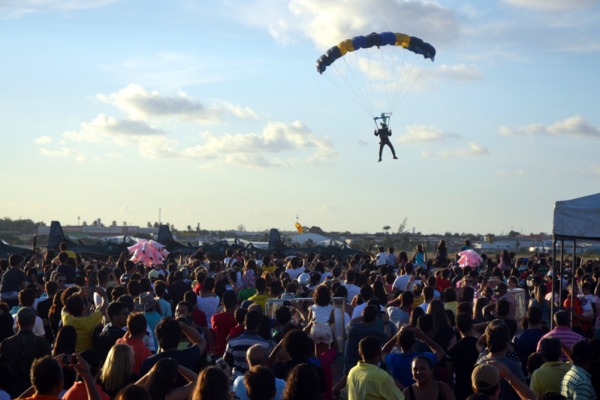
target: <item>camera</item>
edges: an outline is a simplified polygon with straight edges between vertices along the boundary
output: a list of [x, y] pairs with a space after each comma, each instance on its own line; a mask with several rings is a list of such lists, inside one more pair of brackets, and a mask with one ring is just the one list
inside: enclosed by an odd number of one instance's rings
[[77, 362], [77, 356], [73, 354], [64, 354], [62, 358], [63, 364], [65, 365], [69, 365], [76, 364]]

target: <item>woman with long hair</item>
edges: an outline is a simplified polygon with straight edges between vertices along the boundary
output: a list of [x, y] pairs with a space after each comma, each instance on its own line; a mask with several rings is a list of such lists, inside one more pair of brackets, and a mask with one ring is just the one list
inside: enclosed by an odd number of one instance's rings
[[436, 265], [440, 267], [444, 267], [444, 268], [448, 266], [448, 249], [447, 249], [445, 240], [441, 239], [438, 244], [435, 256], [435, 261]]
[[150, 400], [150, 397], [146, 389], [138, 385], [130, 384], [124, 388], [116, 395], [115, 400]]
[[[192, 393], [198, 375], [184, 366], [180, 365], [173, 358], [162, 358], [150, 370], [150, 371], [136, 382], [136, 384], [145, 388], [150, 395], [150, 400], [187, 400]], [[187, 384], [180, 387], [175, 386], [178, 374], [187, 380]]]
[[134, 373], [134, 356], [132, 348], [126, 344], [115, 344], [108, 353], [100, 373], [99, 381], [106, 393], [112, 398], [122, 389], [131, 383], [135, 382], [137, 378]]
[[435, 333], [434, 340], [447, 352], [448, 347], [456, 342], [456, 334], [450, 323], [444, 304], [440, 299], [433, 299], [428, 307], [427, 314], [431, 314], [434, 319], [434, 329]]
[[316, 384], [319, 380], [315, 367], [307, 363], [303, 363], [295, 366], [290, 372], [286, 380], [286, 383], [283, 395], [283, 400], [294, 400], [317, 399], [321, 398], [321, 394], [319, 391], [319, 385]]
[[214, 366], [211, 366], [201, 371], [199, 375], [190, 400], [230, 400], [229, 387], [229, 381], [227, 376], [222, 369]]
[[447, 383], [434, 380], [434, 376], [433, 364], [430, 358], [423, 356], [416, 356], [412, 362], [412, 375], [415, 383], [405, 388], [403, 394], [407, 400], [427, 400], [432, 399], [455, 400], [455, 395]]
[[[54, 343], [52, 353], [52, 357], [55, 357], [61, 354], [71, 354], [75, 353], [75, 346], [77, 338], [77, 334], [75, 328], [72, 326], [62, 326], [57, 332]], [[63, 387], [69, 389], [75, 381], [76, 374], [72, 367], [63, 367], [64, 384]], [[67, 390], [63, 388], [63, 392]]]

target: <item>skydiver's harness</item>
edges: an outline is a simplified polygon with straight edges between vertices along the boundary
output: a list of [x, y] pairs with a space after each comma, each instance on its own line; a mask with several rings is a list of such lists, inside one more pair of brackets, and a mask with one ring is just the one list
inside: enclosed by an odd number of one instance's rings
[[[374, 134], [380, 137], [381, 141], [380, 144], [387, 143], [389, 142], [389, 137], [392, 133], [389, 127], [389, 121], [392, 113], [381, 113], [381, 117], [374, 117], [374, 122], [376, 129]], [[378, 120], [382, 120], [381, 123], [381, 127], [378, 126], [377, 123]]]

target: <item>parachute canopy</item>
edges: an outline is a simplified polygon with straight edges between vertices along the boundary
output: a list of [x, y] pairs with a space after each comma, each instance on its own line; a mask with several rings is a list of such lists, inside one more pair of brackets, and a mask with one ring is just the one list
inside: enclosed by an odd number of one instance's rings
[[318, 72], [322, 74], [328, 66], [347, 53], [361, 49], [384, 46], [400, 46], [433, 61], [436, 53], [435, 48], [430, 44], [416, 37], [412, 37], [402, 33], [384, 32], [382, 33], [372, 33], [366, 36], [358, 36], [342, 41], [338, 45], [331, 48], [317, 60], [316, 65]]

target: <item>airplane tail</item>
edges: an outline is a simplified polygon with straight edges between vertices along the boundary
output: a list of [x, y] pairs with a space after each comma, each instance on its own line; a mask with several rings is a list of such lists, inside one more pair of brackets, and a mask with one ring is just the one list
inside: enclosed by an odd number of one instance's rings
[[160, 224], [159, 227], [157, 238], [157, 242], [163, 245], [165, 245], [169, 243], [174, 241], [174, 239], [170, 230], [169, 226], [164, 224]]
[[59, 244], [62, 242], [68, 241], [65, 236], [63, 230], [59, 221], [52, 221], [51, 224], [49, 236], [48, 241], [48, 248], [50, 249], [54, 248], [58, 248]]
[[282, 248], [283, 247], [283, 243], [281, 239], [281, 237], [277, 229], [273, 228], [270, 231], [269, 235], [268, 248], [270, 250], [277, 250]]

